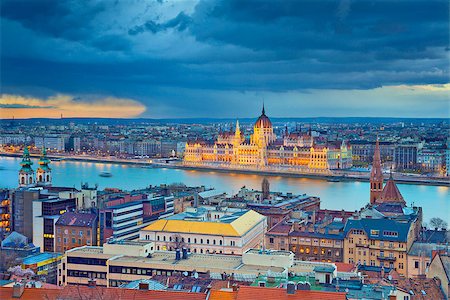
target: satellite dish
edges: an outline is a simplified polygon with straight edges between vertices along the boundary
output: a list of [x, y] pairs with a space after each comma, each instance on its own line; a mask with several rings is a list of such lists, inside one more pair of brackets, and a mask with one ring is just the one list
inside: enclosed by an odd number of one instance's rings
[[186, 271], [184, 272], [183, 273], [184, 276], [188, 276], [188, 272]]
[[196, 280], [199, 276], [197, 272], [194, 273], [194, 277]]

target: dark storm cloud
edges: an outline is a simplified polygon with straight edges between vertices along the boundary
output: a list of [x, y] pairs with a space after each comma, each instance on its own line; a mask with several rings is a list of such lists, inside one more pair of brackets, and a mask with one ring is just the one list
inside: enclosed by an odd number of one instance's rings
[[376, 52], [388, 48], [415, 51], [430, 47], [440, 47], [445, 48], [448, 44], [448, 1], [442, 1], [327, 1], [291, 1], [269, 2], [256, 0], [244, 1], [232, 0], [219, 2], [205, 1], [199, 4], [193, 17], [194, 21], [192, 31], [199, 40], [238, 45], [256, 50], [286, 50], [293, 54], [302, 49], [315, 49], [352, 50], [369, 52]]
[[[440, 84], [448, 82], [449, 56], [448, 28], [449, 24], [449, 1], [380, 1], [322, 0], [318, 1], [208, 0], [201, 1], [191, 8], [186, 8], [190, 2], [112, 1], [97, 2], [69, 0], [65, 1], [6, 0], [1, 2], [2, 32], [1, 55], [2, 87], [5, 92], [34, 93], [38, 90], [80, 94], [84, 93], [134, 97], [150, 106], [150, 98], [158, 96], [167, 101], [172, 108], [186, 104], [185, 99], [196, 102], [189, 107], [203, 106], [200, 95], [187, 94], [187, 90], [208, 90], [211, 97], [217, 92], [269, 92], [306, 91], [310, 89], [370, 89], [389, 85]], [[179, 94], [165, 95], [172, 89], [180, 90]]]
[[129, 35], [134, 35], [145, 32], [145, 31], [149, 31], [155, 34], [162, 31], [173, 28], [179, 31], [184, 31], [193, 20], [183, 12], [180, 12], [176, 17], [167, 21], [163, 23], [158, 23], [152, 20], [146, 22], [145, 24], [137, 26], [129, 30]]
[[63, 0], [46, 0], [42, 1], [32, 0], [5, 0], [1, 2], [0, 11], [1, 17], [19, 22], [25, 27], [42, 34], [65, 39], [82, 41], [90, 37], [97, 32], [91, 30], [92, 22], [96, 15], [106, 9], [106, 2], [93, 4], [87, 1]]

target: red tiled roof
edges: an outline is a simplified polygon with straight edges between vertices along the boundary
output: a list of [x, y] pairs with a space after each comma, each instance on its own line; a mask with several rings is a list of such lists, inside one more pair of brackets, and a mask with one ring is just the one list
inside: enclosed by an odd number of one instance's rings
[[256, 299], [263, 300], [261, 299], [274, 300], [306, 300], [304, 299], [312, 300], [343, 300], [347, 299], [346, 297], [346, 293], [334, 292], [310, 291], [297, 290], [294, 294], [287, 294], [286, 289], [276, 288], [252, 287], [247, 286], [243, 286], [238, 289], [236, 300], [252, 300]]
[[211, 291], [209, 299], [210, 300], [236, 300], [237, 298], [237, 292], [230, 291], [212, 290]]
[[350, 272], [354, 270], [355, 269], [355, 265], [354, 264], [339, 262], [334, 262], [335, 266], [336, 265], [338, 273], [339, 272]]
[[292, 228], [292, 225], [288, 224], [284, 224], [281, 222], [272, 227], [267, 233], [268, 234], [283, 234], [288, 235]]
[[206, 300], [206, 294], [202, 293], [179, 292], [171, 291], [146, 291], [114, 288], [96, 287], [92, 288], [84, 286], [66, 286], [62, 290], [38, 288], [25, 288], [24, 292], [20, 298], [12, 298], [13, 288], [0, 287], [0, 299], [5, 300], [12, 299], [49, 300], [65, 299], [70, 300], [98, 299], [119, 300], [167, 300]]
[[385, 203], [388, 202], [396, 202], [400, 203], [404, 205], [405, 201], [393, 179], [391, 177], [386, 184], [378, 201], [377, 202]]

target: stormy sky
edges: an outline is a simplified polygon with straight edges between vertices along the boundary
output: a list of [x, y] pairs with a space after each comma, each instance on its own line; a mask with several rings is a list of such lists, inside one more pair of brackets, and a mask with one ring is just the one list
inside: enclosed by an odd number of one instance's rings
[[414, 1], [346, 0], [336, 1], [314, 0], [309, 1], [237, 0], [161, 1], [127, 0], [106, 1], [60, 0], [2, 0], [0, 5], [1, 25], [1, 63], [0, 118], [73, 116], [174, 118], [193, 117], [257, 117], [264, 100], [268, 116], [287, 117], [344, 116], [416, 117], [450, 117], [449, 49], [449, 1]]

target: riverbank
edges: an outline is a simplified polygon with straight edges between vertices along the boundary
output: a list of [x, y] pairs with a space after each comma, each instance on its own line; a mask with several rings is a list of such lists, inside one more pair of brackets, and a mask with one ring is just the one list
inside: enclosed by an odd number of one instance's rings
[[[88, 162], [114, 164], [137, 165], [143, 167], [148, 167], [177, 169], [225, 173], [250, 174], [254, 174], [264, 176], [277, 176], [293, 178], [305, 178], [323, 180], [334, 182], [347, 182], [352, 181], [369, 182], [370, 172], [358, 172], [339, 171], [339, 174], [322, 174], [298, 173], [291, 171], [278, 170], [274, 171], [250, 169], [230, 168], [222, 168], [206, 166], [193, 166], [185, 165], [179, 161], [165, 162], [165, 159], [144, 159], [140, 160], [120, 159], [115, 158], [111, 159], [95, 157], [81, 156], [48, 155], [49, 159], [60, 160]], [[421, 176], [414, 176], [395, 173], [395, 180], [400, 183], [407, 184], [415, 184], [450, 187], [450, 179], [442, 178], [432, 178]], [[6, 153], [2, 152], [0, 156], [13, 157], [21, 157], [21, 153]], [[39, 154], [31, 154], [32, 157], [39, 157]], [[389, 177], [388, 174], [384, 174], [386, 179]]]
[[[316, 174], [300, 173], [277, 171], [269, 171], [246, 169], [242, 169], [232, 168], [222, 169], [205, 166], [190, 166], [181, 164], [154, 164], [152, 165], [162, 168], [166, 168], [190, 170], [210, 172], [228, 173], [247, 174], [255, 174], [263, 176], [277, 176], [295, 178], [305, 178], [322, 180], [326, 180], [332, 182], [354, 182], [352, 181], [366, 182], [370, 182], [370, 172], [365, 175], [360, 175], [360, 176], [352, 174], [347, 175], [333, 174], [328, 175], [322, 174]], [[422, 185], [441, 186], [450, 187], [450, 181], [446, 179], [439, 180], [439, 179], [418, 178], [410, 178], [404, 175], [395, 175], [395, 181], [399, 183], [415, 185], [419, 184]], [[385, 174], [385, 180], [389, 178], [389, 174]]]

